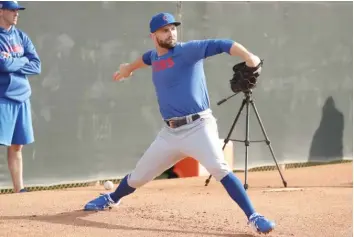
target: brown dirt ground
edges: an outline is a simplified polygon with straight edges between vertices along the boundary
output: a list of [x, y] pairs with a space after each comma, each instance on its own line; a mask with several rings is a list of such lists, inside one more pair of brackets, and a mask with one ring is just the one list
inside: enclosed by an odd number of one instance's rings
[[[162, 236], [179, 236], [183, 237], [200, 236], [248, 237], [257, 236], [246, 224], [246, 219], [239, 207], [234, 203], [219, 183], [212, 179], [208, 187], [204, 186], [205, 177], [162, 180], [154, 180], [131, 195], [122, 200], [122, 204], [118, 207], [109, 211], [99, 212], [85, 212], [81, 210], [85, 203], [105, 191], [102, 186], [79, 188], [71, 188], [63, 190], [40, 191], [21, 194], [8, 194], [0, 195], [0, 236], [9, 236], [13, 237], [22, 236], [51, 236], [55, 237], [72, 236], [121, 236], [125, 237]], [[352, 176], [352, 163], [347, 163], [285, 170], [283, 174], [288, 182], [288, 191], [283, 191], [282, 183], [278, 171], [256, 172], [249, 172], [248, 182], [250, 186], [248, 192], [255, 206], [257, 211], [276, 221], [278, 227], [268, 236], [327, 237], [347, 237], [352, 236], [353, 223]], [[243, 182], [244, 173], [237, 173]], [[301, 188], [296, 191], [289, 188]]]

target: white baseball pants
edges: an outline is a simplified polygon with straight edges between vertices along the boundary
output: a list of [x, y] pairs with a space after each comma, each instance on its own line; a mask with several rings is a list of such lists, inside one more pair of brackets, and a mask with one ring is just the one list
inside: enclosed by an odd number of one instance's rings
[[211, 175], [213, 175], [218, 182], [229, 173], [232, 171], [226, 162], [225, 163], [224, 154], [220, 142], [216, 120], [211, 111], [209, 110], [200, 114], [201, 118], [183, 126], [176, 128], [171, 128], [166, 125], [162, 128], [156, 138], [138, 162], [135, 168], [128, 177], [128, 185], [134, 188], [138, 188], [151, 181], [166, 170], [171, 167], [180, 160], [186, 157], [192, 157], [205, 167]]

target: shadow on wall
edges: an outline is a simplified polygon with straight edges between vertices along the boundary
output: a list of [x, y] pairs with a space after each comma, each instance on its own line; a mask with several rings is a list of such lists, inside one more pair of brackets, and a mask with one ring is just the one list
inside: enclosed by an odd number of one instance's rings
[[309, 161], [323, 161], [327, 162], [336, 159], [343, 159], [343, 143], [344, 121], [344, 116], [340, 111], [336, 109], [334, 100], [332, 96], [327, 98], [327, 99], [323, 107], [322, 112], [322, 116], [320, 124], [314, 135], [310, 149], [309, 156]]

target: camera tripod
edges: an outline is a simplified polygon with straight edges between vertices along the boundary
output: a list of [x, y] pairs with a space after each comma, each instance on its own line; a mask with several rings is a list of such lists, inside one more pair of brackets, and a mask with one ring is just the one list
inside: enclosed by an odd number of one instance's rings
[[[245, 97], [244, 97], [243, 101], [234, 121], [228, 134], [224, 141], [224, 144], [222, 148], [224, 150], [225, 146], [230, 141], [228, 140], [240, 142], [244, 142], [245, 146], [245, 180], [244, 187], [247, 191], [248, 187], [247, 181], [248, 167], [248, 148], [251, 142], [260, 142], [265, 141], [268, 146], [274, 161], [281, 177], [284, 187], [287, 187], [287, 183], [284, 179], [281, 171], [280, 170], [272, 148], [270, 140], [268, 138], [262, 122], [257, 110], [255, 103], [251, 97], [252, 93], [252, 90], [243, 91]], [[266, 140], [256, 141], [249, 141], [249, 107], [250, 103], [255, 113], [260, 126], [264, 136]], [[232, 133], [235, 127], [241, 113], [246, 105], [246, 132], [245, 136], [246, 136], [245, 140], [240, 140], [230, 139]], [[225, 102], [232, 97], [239, 93], [235, 93], [235, 94], [229, 97], [218, 102], [217, 105], [220, 105]], [[211, 174], [205, 182], [206, 187], [209, 183], [212, 175]]]

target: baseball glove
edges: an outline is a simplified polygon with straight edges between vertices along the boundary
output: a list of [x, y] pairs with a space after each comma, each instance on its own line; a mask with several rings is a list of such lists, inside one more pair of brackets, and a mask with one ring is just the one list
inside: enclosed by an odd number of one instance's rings
[[263, 63], [262, 59], [258, 66], [254, 67], [248, 67], [245, 62], [239, 63], [233, 66], [233, 69], [234, 73], [233, 77], [230, 81], [231, 90], [235, 93], [237, 93], [243, 91], [247, 91], [255, 87], [262, 68]]

